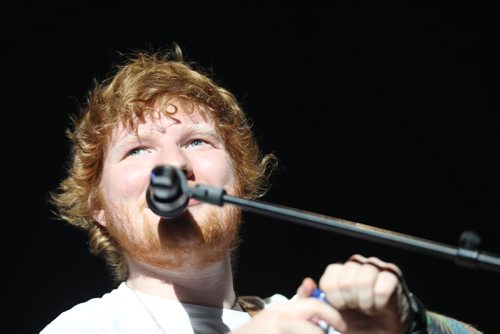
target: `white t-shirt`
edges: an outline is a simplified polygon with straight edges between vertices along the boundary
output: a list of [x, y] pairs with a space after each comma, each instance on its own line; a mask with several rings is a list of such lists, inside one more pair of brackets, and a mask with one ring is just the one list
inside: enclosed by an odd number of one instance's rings
[[[205, 334], [216, 333], [226, 333], [236, 329], [251, 319], [249, 313], [228, 309], [224, 309], [179, 303], [179, 302], [156, 297], [132, 290], [123, 283], [118, 287], [100, 298], [95, 298], [77, 305], [61, 314], [43, 329], [39, 334], [57, 334], [90, 333], [125, 334], [162, 333], [156, 322], [160, 325], [165, 333], [186, 334], [201, 333]], [[278, 294], [262, 301], [264, 307], [273, 303], [289, 300], [285, 297]]]
[[[241, 311], [186, 304], [149, 295], [136, 291], [131, 290], [124, 282], [117, 288], [99, 298], [95, 298], [77, 305], [62, 313], [42, 330], [40, 334], [154, 334], [158, 333], [187, 334], [218, 334], [227, 333], [238, 328], [251, 319], [249, 314]], [[290, 301], [284, 295], [276, 294], [269, 298], [263, 299], [256, 297], [252, 297], [252, 303], [264, 308], [275, 303]], [[339, 333], [330, 328], [329, 334]]]

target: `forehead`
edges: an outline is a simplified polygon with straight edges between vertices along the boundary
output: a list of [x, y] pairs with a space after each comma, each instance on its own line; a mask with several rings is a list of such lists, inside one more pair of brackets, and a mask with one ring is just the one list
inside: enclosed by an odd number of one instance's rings
[[165, 133], [172, 127], [180, 127], [188, 129], [214, 129], [214, 122], [204, 117], [199, 113], [187, 113], [182, 111], [178, 111], [174, 114], [169, 114], [159, 113], [145, 116], [144, 120], [138, 121], [133, 127], [122, 125], [117, 129], [117, 133], [132, 134], [136, 134], [140, 135], [152, 132]]
[[215, 123], [209, 110], [205, 109], [193, 104], [182, 103], [178, 100], [174, 100], [160, 107], [156, 107], [150, 111], [146, 111], [141, 115], [130, 118], [123, 121], [113, 128], [111, 132], [112, 138], [116, 138], [117, 135], [140, 134], [153, 131], [164, 132], [171, 126], [176, 125], [189, 126], [195, 128], [210, 128], [215, 129]]

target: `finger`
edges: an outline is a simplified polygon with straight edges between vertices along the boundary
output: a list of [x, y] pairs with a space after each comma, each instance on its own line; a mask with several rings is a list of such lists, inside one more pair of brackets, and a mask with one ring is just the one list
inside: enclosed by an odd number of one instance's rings
[[359, 254], [355, 254], [350, 257], [349, 258], [347, 261], [352, 261], [357, 262], [361, 264], [365, 264], [368, 260], [369, 259]]
[[392, 296], [396, 294], [400, 290], [399, 285], [399, 279], [396, 275], [391, 272], [387, 271], [382, 271], [378, 274], [373, 288], [374, 300], [374, 308], [377, 310], [381, 310], [387, 308], [390, 300]]
[[281, 329], [283, 333], [296, 334], [312, 333], [313, 334], [324, 334], [323, 329], [316, 324], [310, 321], [303, 320], [299, 319], [291, 318], [286, 321], [281, 322]]
[[260, 312], [251, 320], [238, 329], [235, 333], [272, 333], [277, 334], [277, 333], [300, 334], [307, 333], [322, 334], [324, 333], [322, 329], [314, 323], [307, 319], [296, 317], [292, 314], [288, 314], [286, 311], [269, 307]]
[[357, 280], [356, 284], [358, 289], [358, 306], [364, 313], [369, 314], [373, 314], [374, 308], [374, 288], [379, 272], [378, 268], [368, 263], [363, 265], [362, 265], [358, 272]]
[[[348, 262], [354, 262], [362, 264], [362, 269], [357, 277], [361, 280], [358, 284], [358, 304], [361, 309], [368, 314], [373, 313], [373, 310], [387, 307], [387, 305], [399, 286], [399, 280], [402, 280], [403, 275], [399, 267], [392, 263], [383, 261], [376, 257], [369, 257], [367, 258], [359, 254], [355, 254], [348, 259]], [[369, 286], [368, 280], [374, 279], [374, 281], [371, 293]], [[370, 268], [371, 265], [375, 270]], [[385, 273], [381, 275], [382, 272], [386, 272]]]
[[321, 320], [327, 323], [327, 324], [340, 331], [344, 331], [347, 327], [347, 325], [338, 310], [337, 310], [330, 305], [316, 299], [310, 298], [309, 302], [311, 306], [307, 305], [308, 311], [308, 319], [313, 321], [317, 324], [319, 320]]
[[358, 294], [359, 288], [357, 284], [358, 280], [359, 271], [362, 266], [358, 263], [353, 261], [349, 261], [345, 263], [345, 264], [339, 274], [338, 283], [340, 294], [347, 307], [353, 309], [358, 308], [358, 304], [359, 300]]
[[404, 277], [399, 267], [392, 263], [383, 261], [376, 257], [371, 257], [367, 258], [362, 256], [363, 255], [356, 254], [352, 256], [351, 256], [348, 261], [353, 261], [362, 264], [370, 263], [378, 268], [382, 271], [389, 271], [391, 272], [400, 278]]
[[299, 298], [305, 298], [310, 296], [315, 288], [317, 287], [317, 285], [313, 279], [308, 277], [302, 281], [302, 283], [297, 290], [296, 296]]
[[346, 308], [346, 303], [343, 298], [340, 292], [339, 285], [339, 281], [340, 275], [344, 264], [331, 264], [327, 266], [327, 267], [319, 282], [319, 287], [325, 292], [328, 302], [335, 308], [340, 310]]
[[269, 306], [267, 310], [280, 313], [285, 314], [291, 317], [315, 321], [320, 319], [337, 329], [342, 330], [346, 328], [346, 325], [342, 317], [339, 312], [328, 304], [313, 298], [306, 298], [304, 299], [299, 299], [293, 302], [276, 304]]
[[389, 262], [385, 262], [376, 257], [370, 257], [369, 259], [368, 257], [368, 262], [373, 264], [377, 266], [383, 270], [391, 272], [399, 278], [402, 278], [403, 276], [402, 272], [399, 267], [394, 264]]

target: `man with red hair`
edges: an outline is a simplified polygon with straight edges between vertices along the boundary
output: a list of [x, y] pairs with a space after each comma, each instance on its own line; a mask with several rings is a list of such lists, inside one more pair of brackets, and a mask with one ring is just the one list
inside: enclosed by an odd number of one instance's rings
[[[233, 206], [216, 207], [190, 198], [185, 212], [174, 218], [159, 217], [149, 208], [145, 196], [152, 170], [159, 165], [175, 166], [184, 174], [189, 185], [204, 184], [225, 189], [230, 194], [253, 200], [263, 195], [268, 187], [268, 177], [275, 164], [274, 156], [263, 154], [258, 146], [247, 118], [232, 94], [183, 60], [179, 47], [166, 54], [137, 53], [108, 78], [94, 88], [68, 134], [73, 144], [71, 164], [66, 177], [51, 198], [62, 219], [87, 231], [91, 253], [104, 256], [117, 283], [117, 288], [102, 296], [80, 304], [61, 314], [42, 330], [41, 334], [70, 333], [322, 333], [447, 333], [447, 328], [454, 328], [454, 333], [476, 332], [472, 327], [458, 321], [427, 311], [405, 288], [399, 267], [376, 258], [354, 255], [344, 263], [330, 264], [318, 282], [306, 277], [293, 299], [277, 294], [269, 298], [239, 297], [233, 285], [232, 254], [238, 244], [238, 232], [241, 221], [241, 210]], [[317, 286], [324, 292], [323, 301], [310, 297]]]

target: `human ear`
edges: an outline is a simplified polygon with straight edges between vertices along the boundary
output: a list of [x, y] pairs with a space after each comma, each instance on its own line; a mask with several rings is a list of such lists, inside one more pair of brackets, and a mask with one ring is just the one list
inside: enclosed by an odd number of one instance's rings
[[88, 202], [88, 206], [90, 210], [92, 218], [100, 225], [104, 227], [105, 225], [106, 227], [106, 216], [105, 211], [102, 204], [102, 199], [101, 201], [102, 196], [100, 192], [98, 191], [92, 194], [89, 198]]
[[104, 209], [101, 209], [97, 210], [93, 210], [92, 214], [92, 218], [100, 225], [104, 227], [105, 225], [106, 227], [106, 222]]

